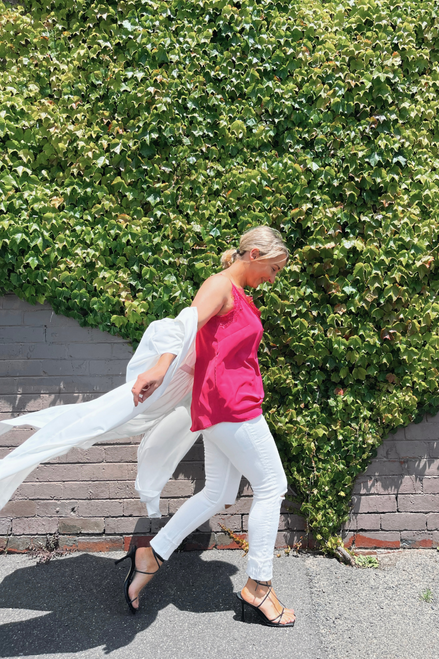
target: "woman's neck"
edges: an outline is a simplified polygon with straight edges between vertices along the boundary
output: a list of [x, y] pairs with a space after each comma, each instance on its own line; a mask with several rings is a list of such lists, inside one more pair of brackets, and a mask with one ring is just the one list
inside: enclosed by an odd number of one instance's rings
[[240, 260], [234, 262], [226, 271], [226, 275], [232, 282], [236, 286], [243, 289], [247, 286], [247, 276], [248, 264], [244, 261]]

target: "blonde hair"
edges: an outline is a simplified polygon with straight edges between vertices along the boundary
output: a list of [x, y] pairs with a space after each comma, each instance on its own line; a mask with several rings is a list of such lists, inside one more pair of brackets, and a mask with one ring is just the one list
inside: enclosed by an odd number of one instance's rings
[[242, 235], [240, 239], [239, 248], [235, 249], [230, 249], [223, 253], [221, 259], [221, 263], [224, 270], [230, 267], [235, 260], [253, 249], [259, 249], [259, 257], [255, 260], [269, 259], [277, 257], [284, 257], [289, 258], [289, 251], [282, 239], [281, 235], [277, 230], [267, 226], [260, 226], [249, 230]]

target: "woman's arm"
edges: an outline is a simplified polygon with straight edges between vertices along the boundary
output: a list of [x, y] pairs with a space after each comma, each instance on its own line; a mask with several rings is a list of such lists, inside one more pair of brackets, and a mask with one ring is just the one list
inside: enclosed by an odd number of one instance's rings
[[232, 288], [232, 285], [229, 279], [223, 276], [213, 276], [204, 282], [195, 297], [191, 306], [197, 308], [198, 314], [198, 331], [214, 316], [221, 312], [228, 302]]
[[[222, 277], [212, 277], [204, 282], [195, 297], [191, 306], [197, 308], [198, 316], [198, 330], [206, 324], [210, 318], [219, 313], [226, 304], [229, 298], [231, 290], [231, 283], [229, 279], [221, 276]], [[132, 389], [135, 406], [147, 399], [162, 383], [167, 371], [174, 360], [176, 355], [169, 353], [164, 353], [159, 359], [156, 365], [147, 371], [139, 375]]]
[[135, 408], [140, 403], [144, 402], [162, 383], [168, 369], [177, 355], [170, 353], [164, 353], [159, 359], [156, 365], [147, 371], [138, 376], [132, 390]]

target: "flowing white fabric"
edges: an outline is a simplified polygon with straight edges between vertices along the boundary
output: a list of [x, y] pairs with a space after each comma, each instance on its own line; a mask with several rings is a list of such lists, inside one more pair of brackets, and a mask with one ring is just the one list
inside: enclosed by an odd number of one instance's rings
[[[135, 484], [142, 500], [147, 504], [149, 517], [160, 517], [159, 501], [161, 491], [180, 461], [195, 441], [199, 433], [190, 432], [190, 405], [195, 357], [195, 341], [198, 319], [197, 308], [192, 307], [184, 309], [175, 319], [167, 318], [150, 324], [127, 367], [125, 384], [92, 401], [70, 405], [61, 405], [0, 422], [0, 435], [14, 427], [26, 424], [40, 429], [35, 434], [0, 461], [0, 510], [7, 503], [18, 486], [39, 464], [66, 453], [73, 447], [87, 448], [100, 441], [111, 441], [145, 433], [138, 451], [138, 475]], [[171, 353], [176, 355], [161, 385], [149, 398], [135, 408], [131, 389], [138, 375], [152, 367], [163, 353]]]

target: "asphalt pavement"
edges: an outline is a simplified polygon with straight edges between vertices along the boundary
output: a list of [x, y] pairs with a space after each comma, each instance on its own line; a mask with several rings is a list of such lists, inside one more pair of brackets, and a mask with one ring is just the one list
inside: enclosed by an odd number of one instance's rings
[[241, 659], [249, 657], [260, 659], [340, 659], [352, 656], [359, 659], [439, 659], [439, 552], [432, 550], [411, 550], [383, 555], [378, 569], [349, 568], [334, 559], [309, 555], [276, 555], [274, 584], [279, 597], [295, 609], [298, 618], [294, 628], [274, 629], [259, 624], [251, 611], [246, 622], [241, 622], [239, 604], [234, 594], [245, 582], [246, 559], [241, 551], [177, 552], [162, 568], [142, 594], [141, 611], [135, 616], [129, 613], [121, 591], [128, 565], [124, 563], [115, 567], [114, 562], [122, 553], [98, 554], [78, 553], [65, 556], [41, 565], [27, 555], [0, 555], [0, 657], [97, 659], [109, 655], [115, 659]]

